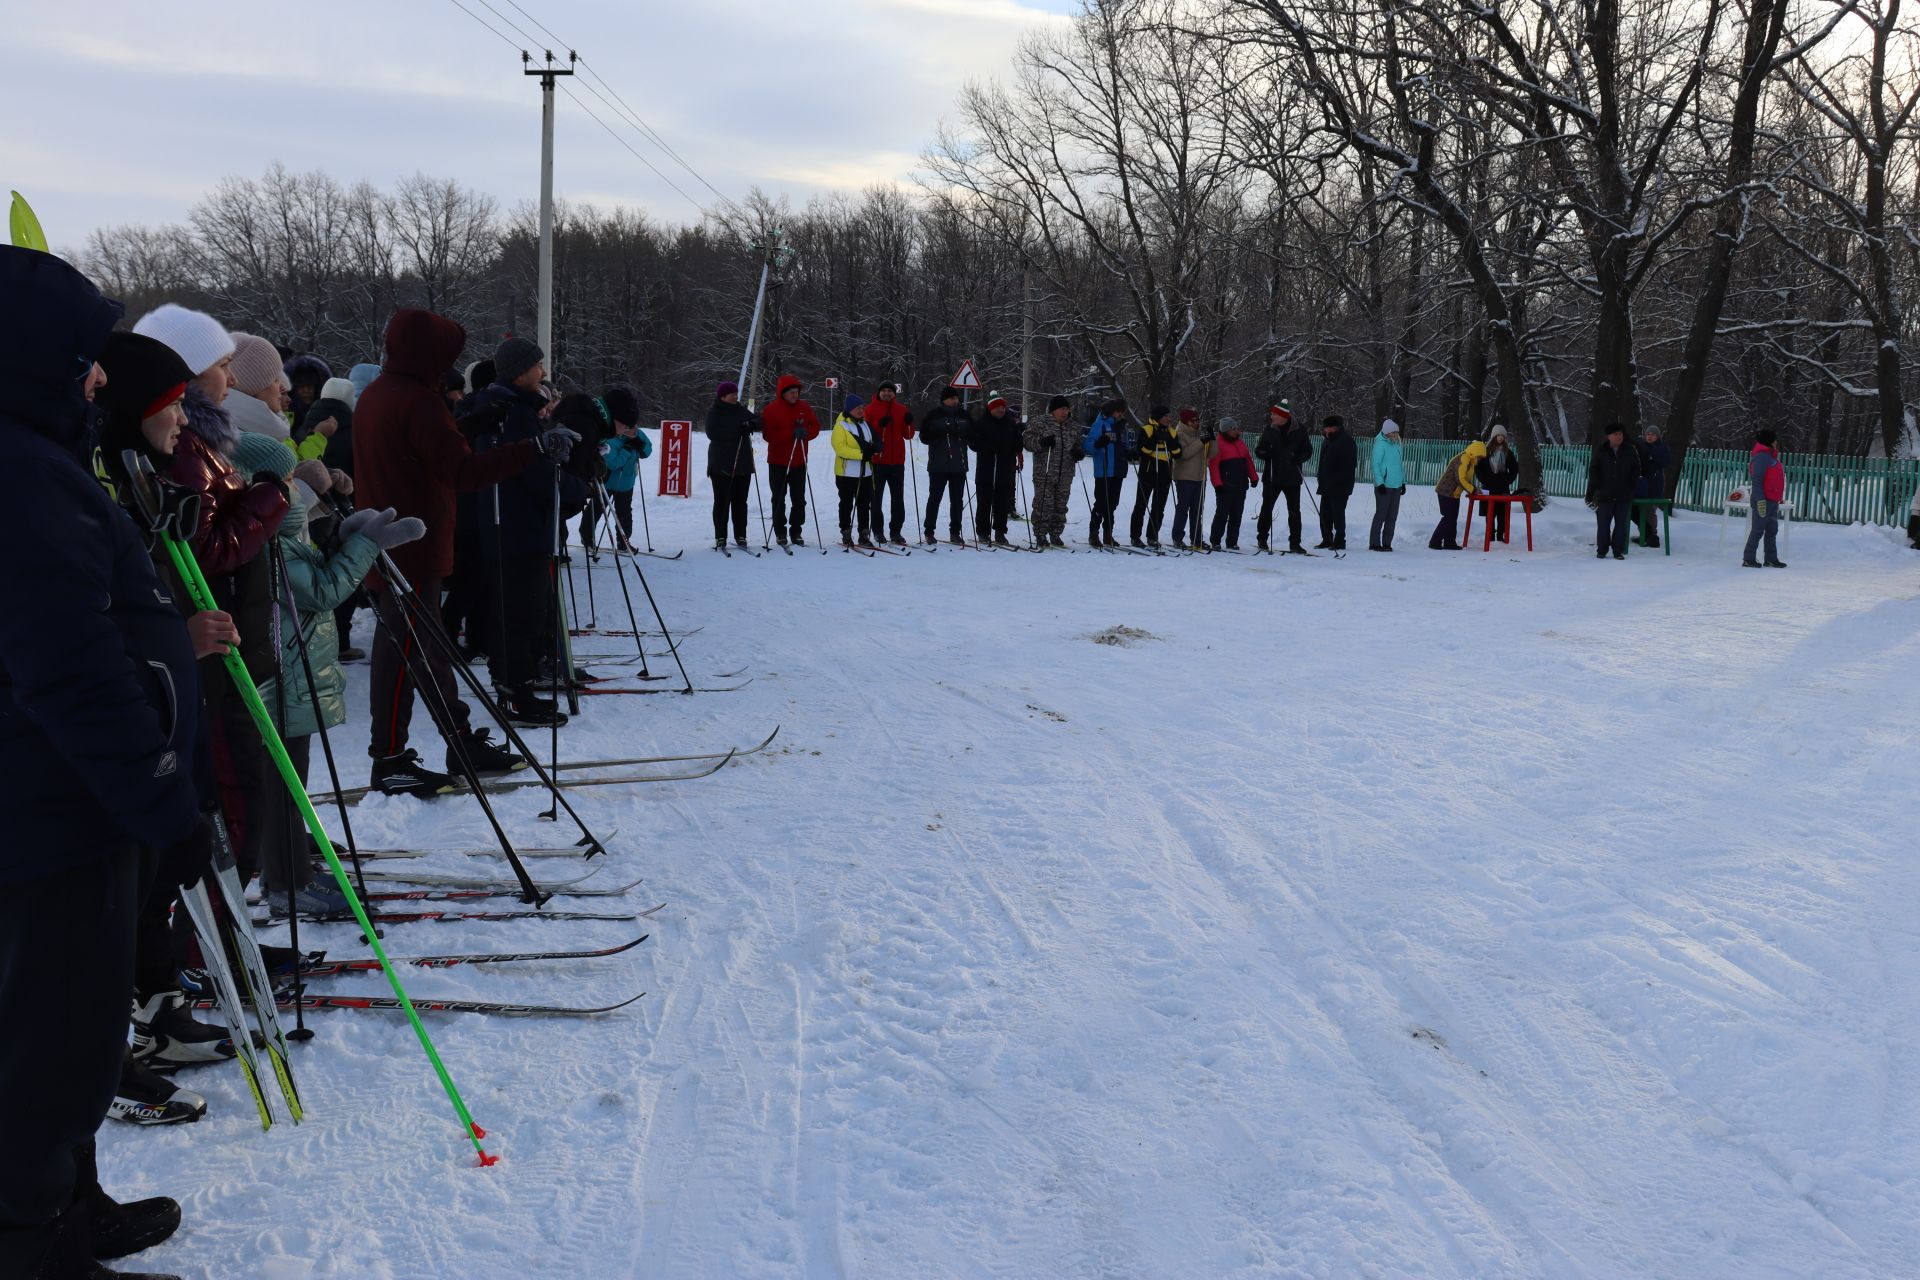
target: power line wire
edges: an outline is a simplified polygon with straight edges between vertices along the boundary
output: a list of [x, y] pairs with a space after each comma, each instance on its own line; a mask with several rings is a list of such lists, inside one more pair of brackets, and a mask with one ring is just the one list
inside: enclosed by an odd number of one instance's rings
[[704, 214], [708, 211], [703, 206], [630, 144], [565, 85], [558, 85], [564, 93], [619, 144], [676, 192]]
[[524, 54], [526, 50], [517, 45], [513, 40], [488, 23], [477, 14], [467, 8], [458, 0], [447, 0], [453, 6], [511, 48]]

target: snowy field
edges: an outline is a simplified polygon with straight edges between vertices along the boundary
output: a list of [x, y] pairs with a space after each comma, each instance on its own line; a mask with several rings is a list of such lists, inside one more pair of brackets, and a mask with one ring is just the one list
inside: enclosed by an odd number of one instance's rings
[[[642, 563], [699, 681], [744, 667], [739, 693], [593, 699], [560, 741], [564, 758], [671, 754], [753, 744], [781, 725], [775, 747], [701, 781], [569, 793], [616, 849], [601, 879], [645, 878], [630, 909], [667, 902], [644, 946], [612, 960], [405, 973], [412, 993], [594, 1005], [648, 991], [627, 1011], [593, 1022], [437, 1016], [429, 1024], [501, 1164], [479, 1171], [403, 1018], [385, 1013], [313, 1013], [318, 1039], [295, 1052], [311, 1120], [261, 1134], [234, 1069], [189, 1073], [213, 1114], [177, 1130], [107, 1129], [101, 1158], [111, 1191], [179, 1196], [188, 1225], [138, 1263], [202, 1278], [1203, 1277], [1903, 1277], [1920, 1271], [1920, 868], [1916, 854], [1920, 560], [1892, 530], [1795, 527], [1784, 573], [1744, 571], [1711, 516], [1681, 515], [1673, 555], [1594, 561], [1589, 512], [1565, 500], [1537, 519], [1538, 551], [1428, 553], [1432, 492], [1410, 493], [1395, 554], [1281, 558], [925, 552], [865, 561], [838, 551], [725, 560], [710, 548], [705, 479], [693, 501], [649, 498], [655, 543], [687, 557]], [[392, 925], [393, 954], [602, 946], [633, 936], [626, 924], [534, 922]], [[361, 843], [444, 849], [485, 842], [476, 805], [370, 797], [354, 813]], [[557, 843], [526, 792], [501, 801], [517, 837]], [[364, 718], [336, 739], [353, 781], [366, 775]], [[505, 873], [502, 863], [448, 853], [407, 867]], [[594, 590], [602, 625], [626, 625], [609, 567]], [[351, 929], [307, 928], [302, 942], [356, 955]], [[1363, 547], [1370, 492], [1354, 498], [1351, 542]], [[582, 653], [632, 653], [632, 641], [593, 638]], [[604, 912], [621, 899], [580, 898], [554, 907]], [[315, 988], [384, 992], [370, 975]], [[588, 868], [552, 858], [535, 865], [556, 879]], [[814, 484], [832, 500], [823, 449]]]

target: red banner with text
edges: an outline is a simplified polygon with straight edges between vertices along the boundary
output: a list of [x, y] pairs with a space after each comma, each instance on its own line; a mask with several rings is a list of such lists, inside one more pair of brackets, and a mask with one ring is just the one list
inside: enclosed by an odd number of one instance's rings
[[659, 494], [665, 496], [691, 497], [691, 479], [689, 463], [692, 425], [691, 421], [662, 421], [662, 459], [659, 469]]

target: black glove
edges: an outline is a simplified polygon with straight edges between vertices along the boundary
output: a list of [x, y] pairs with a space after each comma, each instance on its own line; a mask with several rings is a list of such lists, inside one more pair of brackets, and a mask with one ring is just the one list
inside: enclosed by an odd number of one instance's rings
[[190, 887], [201, 879], [211, 869], [214, 849], [214, 835], [212, 821], [208, 814], [202, 813], [198, 818], [192, 831], [185, 837], [162, 851], [160, 873], [167, 881], [183, 887]]
[[1097, 440], [1097, 445], [1101, 447], [1105, 447], [1113, 444], [1115, 439], [1113, 432], [1106, 432]]
[[1201, 429], [1200, 436], [1204, 443], [1211, 443], [1216, 437], [1214, 430], [1210, 427], [1206, 427]]
[[1071, 459], [1076, 464], [1087, 456], [1080, 444], [1075, 443], [1070, 452]]
[[1040, 441], [1040, 449], [1051, 451], [1057, 447], [1057, 441], [1050, 436]]

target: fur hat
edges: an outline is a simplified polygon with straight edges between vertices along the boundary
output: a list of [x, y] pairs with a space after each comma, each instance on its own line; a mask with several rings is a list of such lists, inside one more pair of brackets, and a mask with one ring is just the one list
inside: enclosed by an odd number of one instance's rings
[[197, 378], [235, 350], [234, 339], [218, 321], [206, 313], [169, 303], [145, 314], [133, 325], [133, 332], [159, 340], [174, 349]]
[[509, 385], [545, 359], [545, 354], [537, 344], [525, 338], [516, 336], [508, 338], [499, 345], [494, 354], [495, 382]]
[[264, 398], [264, 394], [286, 378], [277, 348], [265, 339], [242, 331], [230, 334], [234, 344], [234, 358], [230, 367], [238, 390], [256, 398]]

